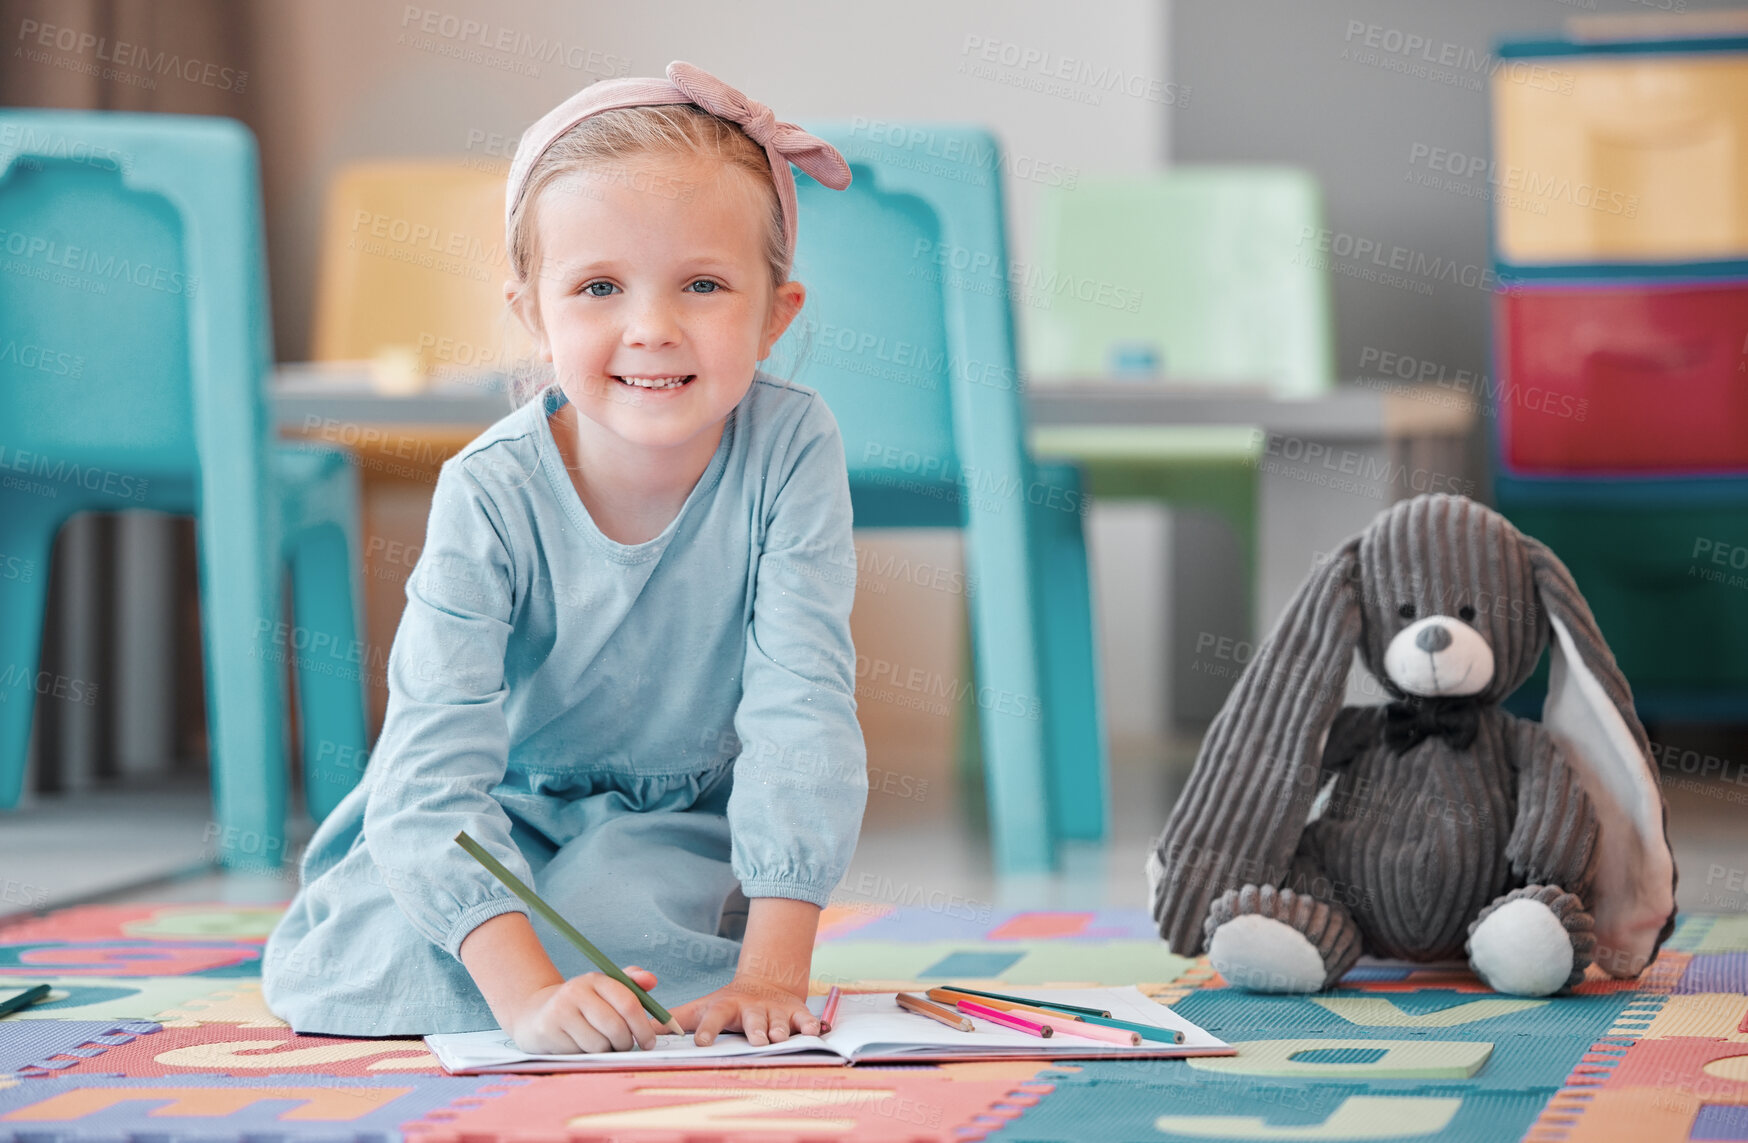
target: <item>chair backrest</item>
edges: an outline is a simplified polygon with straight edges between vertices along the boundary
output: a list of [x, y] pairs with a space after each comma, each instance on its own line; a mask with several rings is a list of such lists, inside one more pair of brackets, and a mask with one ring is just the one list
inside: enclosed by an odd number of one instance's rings
[[412, 355], [424, 375], [502, 370], [526, 344], [517, 322], [505, 313], [503, 285], [509, 274], [503, 223], [504, 174], [451, 161], [396, 160], [360, 163], [342, 169], [330, 184], [325, 208], [311, 357], [323, 361], [375, 359], [387, 354]]
[[808, 287], [807, 302], [766, 367], [813, 388], [825, 396], [843, 435], [858, 527], [962, 526], [975, 502], [1017, 513], [1023, 506], [1026, 425], [1017, 376], [1009, 304], [998, 143], [981, 127], [943, 124], [893, 126], [874, 133], [861, 124], [819, 123], [807, 128], [836, 146], [851, 164], [852, 184], [846, 191], [829, 190], [798, 171], [799, 237], [794, 276]]
[[267, 431], [264, 386], [272, 361], [255, 141], [244, 126], [229, 119], [158, 114], [0, 109], [0, 291], [0, 445], [33, 456], [25, 468], [97, 493], [120, 473], [191, 477], [205, 464], [221, 464], [231, 480], [237, 464], [258, 472]]
[[1305, 396], [1327, 391], [1335, 381], [1328, 256], [1317, 249], [1323, 217], [1319, 187], [1311, 174], [1292, 168], [1182, 165], [1158, 173], [1081, 179], [1075, 187], [1044, 188], [1039, 197], [1032, 276], [1050, 304], [1026, 309], [1022, 332], [1028, 374], [1091, 377], [1134, 372], [1211, 383], [1263, 383], [1280, 396]]

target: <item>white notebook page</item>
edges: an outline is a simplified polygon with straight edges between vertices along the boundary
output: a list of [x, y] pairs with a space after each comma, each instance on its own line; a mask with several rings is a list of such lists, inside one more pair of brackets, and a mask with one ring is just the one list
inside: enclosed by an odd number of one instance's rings
[[[534, 1055], [520, 1051], [506, 1032], [499, 1030], [425, 1036], [426, 1043], [450, 1071], [548, 1063], [579, 1071], [594, 1067], [657, 1066], [749, 1057], [793, 1056], [795, 1063], [874, 1056], [919, 1055], [957, 1051], [1065, 1058], [1080, 1054], [1145, 1053], [1174, 1049], [1174, 1045], [1146, 1040], [1137, 1048], [1057, 1033], [1047, 1040], [972, 1017], [977, 1031], [966, 1033], [897, 1007], [894, 993], [843, 993], [833, 1030], [823, 1037], [793, 1036], [779, 1043], [756, 1047], [739, 1034], [723, 1032], [710, 1046], [698, 1047], [690, 1035], [662, 1035], [650, 1051]], [[1110, 1010], [1114, 1018], [1183, 1031], [1184, 1043], [1175, 1047], [1185, 1051], [1226, 1049], [1226, 1044], [1134, 988], [1048, 989], [1026, 987], [1015, 993], [1032, 998]], [[824, 997], [810, 997], [809, 1006], [817, 1015], [823, 1010]]]

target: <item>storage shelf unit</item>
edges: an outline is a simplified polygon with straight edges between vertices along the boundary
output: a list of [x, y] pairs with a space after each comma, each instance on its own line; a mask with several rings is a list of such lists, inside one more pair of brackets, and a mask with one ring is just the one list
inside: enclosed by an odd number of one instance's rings
[[1495, 298], [1491, 450], [1498, 507], [1522, 529], [1549, 544], [1568, 566], [1590, 603], [1647, 720], [1736, 720], [1748, 718], [1748, 432], [1748, 36], [1546, 38], [1502, 43], [1492, 83], [1493, 181], [1492, 256], [1502, 286]]

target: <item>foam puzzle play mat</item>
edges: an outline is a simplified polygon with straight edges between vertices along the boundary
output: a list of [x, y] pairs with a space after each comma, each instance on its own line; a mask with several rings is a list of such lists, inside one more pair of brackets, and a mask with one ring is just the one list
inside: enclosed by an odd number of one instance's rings
[[1362, 963], [1333, 991], [1308, 997], [1261, 996], [1229, 989], [1205, 961], [1171, 956], [1141, 910], [963, 915], [912, 908], [828, 908], [814, 959], [814, 991], [921, 989], [947, 981], [1066, 987], [1131, 984], [1238, 1048], [1237, 1056], [1181, 1060], [957, 1063], [450, 1077], [417, 1039], [364, 1040], [294, 1035], [263, 1006], [257, 974], [262, 946], [279, 908], [181, 904], [78, 907], [0, 924], [0, 997], [35, 983], [53, 986], [47, 1000], [0, 1019], [0, 1141], [201, 1140], [463, 1143], [694, 1143], [742, 1139], [781, 1143], [828, 1140], [1128, 1143], [1143, 1140], [1525, 1140], [1535, 1143], [1748, 1141], [1748, 916], [1685, 916], [1657, 962], [1636, 982], [1611, 981], [1595, 969], [1574, 995], [1538, 1000], [1495, 995], [1465, 969]]

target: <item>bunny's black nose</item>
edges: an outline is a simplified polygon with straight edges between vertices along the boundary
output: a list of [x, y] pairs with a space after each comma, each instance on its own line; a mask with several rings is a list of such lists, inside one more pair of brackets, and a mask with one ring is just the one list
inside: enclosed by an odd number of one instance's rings
[[1417, 635], [1415, 641], [1417, 647], [1430, 653], [1435, 653], [1444, 649], [1450, 645], [1452, 640], [1449, 632], [1443, 624], [1431, 624], [1420, 631]]

